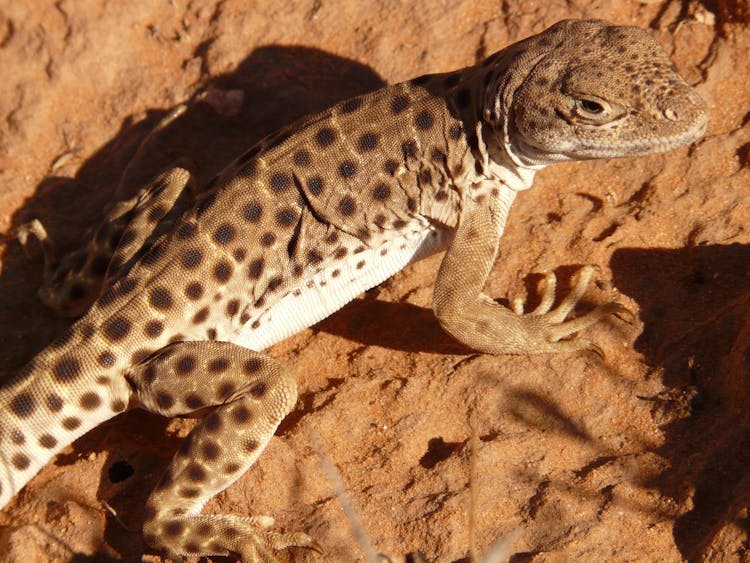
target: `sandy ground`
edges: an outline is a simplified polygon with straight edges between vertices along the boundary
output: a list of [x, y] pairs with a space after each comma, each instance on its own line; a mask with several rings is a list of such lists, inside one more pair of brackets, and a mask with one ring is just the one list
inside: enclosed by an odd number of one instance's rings
[[[710, 105], [712, 115], [706, 138], [686, 149], [647, 158], [561, 165], [546, 169], [516, 203], [487, 289], [496, 298], [532, 294], [544, 271], [556, 271], [564, 290], [577, 266], [591, 262], [601, 269], [581, 308], [615, 298], [637, 315], [632, 324], [612, 319], [585, 332], [606, 351], [604, 361], [591, 354], [527, 357], [493, 357], [469, 353], [444, 335], [429, 310], [439, 256], [414, 265], [314, 327], [270, 350], [290, 365], [299, 381], [301, 399], [257, 464], [238, 483], [209, 503], [205, 511], [275, 515], [279, 529], [308, 531], [324, 546], [325, 556], [298, 550], [280, 555], [284, 561], [365, 561], [365, 557], [313, 443], [330, 458], [375, 550], [393, 556], [421, 552], [429, 562], [474, 561], [504, 538], [511, 561], [747, 561], [748, 551], [750, 356], [750, 170], [750, 7], [746, 1], [464, 1], [228, 0], [139, 2], [0, 0], [0, 234], [38, 216], [63, 248], [74, 248], [109, 200], [129, 194], [142, 181], [182, 155], [196, 160], [204, 181], [265, 134], [335, 101], [424, 73], [461, 67], [566, 17], [595, 17], [648, 28]], [[0, 515], [0, 561], [162, 561], [140, 539], [144, 500], [191, 424], [136, 412], [113, 419], [62, 451]], [[35, 297], [42, 266], [25, 258], [16, 242], [0, 245], [0, 371], [7, 377], [64, 330], [69, 321], [55, 317]], [[190, 110], [159, 136], [120, 188], [119, 180], [136, 147], [162, 116], [183, 101]], [[198, 100], [202, 91], [243, 91], [241, 112], [226, 116]]]

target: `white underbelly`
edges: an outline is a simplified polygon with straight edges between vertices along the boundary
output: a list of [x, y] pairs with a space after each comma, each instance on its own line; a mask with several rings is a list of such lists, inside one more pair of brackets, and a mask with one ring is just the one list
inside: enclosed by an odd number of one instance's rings
[[233, 343], [255, 350], [262, 350], [293, 335], [325, 318], [342, 307], [363, 292], [381, 283], [411, 263], [444, 249], [452, 232], [437, 228], [428, 223], [423, 229], [389, 241], [378, 247], [354, 254], [316, 273], [313, 277], [300, 280], [300, 285], [267, 310], [242, 326], [230, 339]]

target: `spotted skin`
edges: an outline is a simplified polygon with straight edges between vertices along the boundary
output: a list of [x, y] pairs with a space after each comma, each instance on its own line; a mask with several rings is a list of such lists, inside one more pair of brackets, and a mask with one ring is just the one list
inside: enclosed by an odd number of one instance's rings
[[53, 295], [58, 308], [78, 313], [70, 288], [84, 276], [97, 297], [84, 316], [0, 389], [0, 506], [4, 505], [57, 452], [85, 432], [118, 413], [138, 407], [170, 417], [206, 409], [210, 412], [186, 439], [148, 501], [143, 531], [148, 544], [171, 555], [236, 555], [244, 561], [273, 561], [273, 550], [295, 546], [319, 549], [307, 534], [269, 532], [270, 518], [234, 515], [201, 515], [203, 505], [250, 468], [296, 401], [296, 385], [289, 372], [261, 350], [328, 315], [365, 290], [426, 255], [446, 250], [434, 285], [434, 311], [444, 329], [462, 343], [480, 352], [529, 354], [598, 348], [575, 333], [606, 315], [623, 311], [617, 304], [605, 304], [586, 315], [566, 320], [593, 275], [593, 268], [582, 268], [569, 295], [554, 309], [555, 279], [548, 274], [540, 305], [528, 314], [519, 303], [509, 311], [482, 293], [516, 192], [530, 188], [536, 170], [557, 161], [646, 154], [678, 147], [702, 136], [708, 116], [704, 102], [675, 72], [668, 58], [645, 31], [594, 21], [569, 20], [498, 52], [475, 66], [448, 73], [425, 76], [352, 99], [268, 137], [242, 155], [204, 189], [193, 206], [185, 205], [185, 187], [192, 186], [191, 172], [180, 166], [162, 175], [133, 201], [116, 207], [93, 239], [94, 259], [85, 258]]

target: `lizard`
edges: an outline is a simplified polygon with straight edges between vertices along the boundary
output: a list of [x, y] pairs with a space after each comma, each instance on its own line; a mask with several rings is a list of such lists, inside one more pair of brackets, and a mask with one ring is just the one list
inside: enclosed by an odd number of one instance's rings
[[[231, 485], [251, 467], [297, 400], [296, 384], [290, 370], [263, 350], [315, 323], [416, 260], [445, 250], [434, 284], [433, 311], [443, 330], [470, 349], [489, 354], [532, 354], [599, 350], [594, 343], [576, 333], [606, 317], [626, 312], [618, 303], [605, 303], [582, 315], [569, 318], [595, 272], [585, 265], [556, 307], [555, 274], [546, 274], [538, 307], [527, 313], [519, 300], [508, 309], [483, 293], [514, 197], [531, 186], [537, 170], [557, 162], [643, 155], [671, 150], [701, 138], [708, 122], [708, 106], [684, 80], [656, 41], [643, 29], [595, 20], [565, 20], [461, 70], [423, 76], [344, 101], [267, 137], [239, 156], [187, 205], [181, 195], [194, 189], [194, 174], [181, 165], [163, 173], [132, 200], [115, 206], [88, 245], [95, 257], [80, 261], [74, 276], [54, 275], [48, 297], [61, 308], [81, 317], [0, 388], [0, 507], [4, 506], [55, 454], [95, 426], [126, 410], [141, 408], [170, 417], [208, 409], [208, 414], [190, 432], [146, 502], [143, 532], [146, 544], [171, 556], [234, 555], [246, 562], [274, 561], [276, 551], [292, 547], [322, 549], [307, 533], [271, 531], [272, 517], [200, 513], [207, 501]], [[66, 309], [66, 303], [88, 299], [93, 303]]]

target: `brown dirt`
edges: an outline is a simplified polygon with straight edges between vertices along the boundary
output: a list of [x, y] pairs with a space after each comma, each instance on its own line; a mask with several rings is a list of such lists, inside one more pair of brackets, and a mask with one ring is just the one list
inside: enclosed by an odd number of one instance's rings
[[[299, 551], [281, 555], [289, 561], [364, 561], [364, 556], [312, 444], [317, 438], [337, 469], [374, 549], [393, 555], [420, 551], [432, 562], [469, 561], [506, 537], [512, 561], [606, 560], [611, 561], [748, 560], [750, 371], [750, 170], [750, 10], [745, 0], [671, 2], [517, 1], [350, 2], [345, 0], [114, 2], [99, 0], [49, 2], [0, 0], [0, 210], [0, 232], [7, 233], [32, 217], [40, 217], [63, 247], [73, 247], [106, 204], [181, 155], [197, 160], [204, 181], [264, 134], [340, 99], [427, 72], [457, 68], [566, 17], [596, 17], [649, 28], [712, 107], [707, 137], [690, 148], [648, 158], [554, 166], [516, 203], [488, 289], [498, 298], [533, 290], [542, 272], [554, 269], [565, 283], [578, 264], [599, 264], [599, 281], [586, 296], [591, 304], [615, 298], [637, 314], [633, 325], [614, 320], [586, 331], [607, 353], [604, 361], [588, 354], [529, 357], [493, 357], [467, 353], [443, 334], [428, 309], [439, 256], [415, 265], [318, 325], [271, 349], [292, 367], [300, 383], [300, 402], [254, 468], [205, 510], [274, 515], [281, 529], [305, 529], [325, 547], [325, 556]], [[143, 545], [139, 532], [144, 498], [191, 424], [134, 412], [117, 418], [85, 436], [51, 462], [0, 515], [0, 559], [12, 561], [162, 560]], [[24, 258], [16, 243], [0, 247], [0, 371], [9, 375], [61, 332], [68, 322], [57, 318], [34, 298], [42, 268]], [[117, 182], [138, 143], [169, 109], [210, 87], [245, 91], [239, 115], [220, 115], [205, 103], [191, 103], [188, 113], [161, 135], [132, 178], [116, 193]]]

